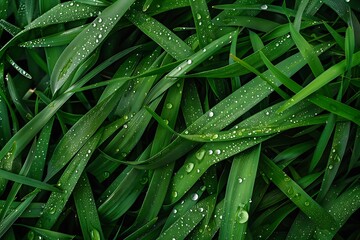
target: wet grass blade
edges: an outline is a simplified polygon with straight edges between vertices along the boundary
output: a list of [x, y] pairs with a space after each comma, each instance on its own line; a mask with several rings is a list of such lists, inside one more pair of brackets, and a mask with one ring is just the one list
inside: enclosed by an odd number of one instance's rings
[[[307, 97], [315, 92], [345, 72], [347, 68], [347, 64], [346, 66], [347, 61], [345, 60], [344, 60], [334, 65], [328, 69], [316, 78], [310, 83], [295, 95], [288, 100], [279, 110], [279, 112], [291, 107]], [[360, 63], [360, 52], [358, 52], [353, 55], [353, 61], [351, 65], [351, 67], [356, 66]]]
[[337, 225], [335, 221], [331, 215], [313, 199], [297, 184], [288, 176], [272, 162], [266, 159], [262, 159], [260, 162], [260, 168], [288, 198], [296, 204], [298, 208], [308, 216], [319, 228], [324, 229], [330, 229]]
[[83, 173], [78, 182], [74, 190], [74, 198], [75, 204], [79, 219], [81, 228], [82, 229], [83, 237], [89, 239], [93, 238], [94, 239], [103, 239], [104, 237], [102, 230], [101, 223], [99, 219], [95, 202], [89, 181], [86, 173]]
[[53, 226], [59, 217], [63, 209], [74, 189], [91, 156], [92, 156], [102, 134], [102, 131], [98, 131], [93, 137], [91, 137], [72, 160], [63, 173], [57, 183], [57, 186], [61, 188], [63, 192], [53, 192], [50, 196], [46, 203], [42, 216], [38, 219], [37, 226], [42, 228], [49, 229]]
[[0, 176], [1, 178], [16, 182], [22, 184], [37, 188], [48, 191], [57, 192], [59, 192], [62, 191], [58, 188], [49, 184], [30, 178], [17, 174], [6, 171], [2, 169], [0, 169]]
[[230, 173], [226, 190], [223, 218], [220, 229], [220, 235], [219, 239], [244, 239], [246, 235], [247, 227], [249, 216], [250, 204], [259, 160], [261, 147], [259, 145], [250, 150], [247, 151], [236, 156], [232, 162]]
[[79, 65], [86, 60], [89, 55], [95, 50], [96, 50], [127, 10], [134, 1], [135, 0], [119, 1], [114, 2], [114, 3], [102, 11], [96, 19], [89, 25], [68, 45], [59, 58], [51, 75], [50, 86], [53, 93], [54, 94], [65, 84], [71, 81], [71, 76]]

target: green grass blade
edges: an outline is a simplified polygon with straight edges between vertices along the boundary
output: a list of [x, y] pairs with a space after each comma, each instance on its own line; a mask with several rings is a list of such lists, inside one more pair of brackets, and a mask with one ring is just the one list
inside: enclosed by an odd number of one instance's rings
[[219, 239], [244, 239], [246, 235], [245, 234], [247, 230], [247, 224], [249, 219], [250, 201], [251, 203], [252, 192], [255, 180], [260, 154], [261, 147], [260, 145], [235, 157], [232, 163], [224, 200], [225, 201], [223, 219], [220, 229], [220, 235]]
[[183, 59], [193, 54], [193, 52], [189, 46], [180, 38], [175, 34], [159, 22], [153, 18], [139, 11], [134, 10], [130, 10], [125, 16], [136, 26], [149, 37], [160, 46], [168, 53], [172, 56], [177, 60]]
[[313, 222], [317, 226], [322, 229], [330, 229], [337, 225], [332, 216], [322, 207], [315, 201], [297, 184], [280, 169], [276, 165], [276, 164], [264, 158], [260, 163], [260, 168], [288, 198], [296, 204], [298, 208], [308, 216]]
[[291, 36], [300, 52], [307, 62], [313, 73], [315, 77], [317, 77], [322, 73], [324, 72], [324, 69], [320, 60], [316, 54], [313, 48], [300, 33], [299, 31], [295, 29], [295, 27], [290, 23], [289, 25]]
[[0, 236], [1, 238], [12, 225], [22, 214], [27, 208], [31, 203], [35, 197], [36, 197], [39, 192], [38, 188], [37, 190], [35, 190], [31, 193], [25, 197], [24, 201], [20, 203], [16, 209], [8, 215], [6, 217], [0, 224]]
[[121, 1], [119, 0], [102, 11], [100, 15], [89, 25], [68, 45], [59, 58], [55, 66], [51, 76], [50, 86], [53, 93], [54, 94], [65, 84], [71, 80], [71, 76], [79, 65], [80, 64], [87, 59], [87, 58], [103, 41], [133, 2], [134, 0]]
[[46, 229], [50, 229], [55, 223], [59, 217], [63, 209], [74, 189], [79, 179], [81, 174], [84, 170], [99, 141], [99, 140], [103, 131], [99, 130], [93, 137], [91, 137], [72, 160], [63, 173], [58, 181], [57, 186], [64, 190], [61, 192], [53, 192], [50, 196], [45, 206], [42, 216], [38, 220], [37, 227], [41, 227]]
[[[279, 110], [279, 112], [291, 107], [307, 97], [321, 88], [345, 72], [346, 70], [347, 65], [346, 64], [346, 60], [344, 60], [334, 65], [328, 69], [310, 83], [295, 95], [288, 100]], [[358, 52], [353, 55], [353, 61], [351, 65], [351, 67], [357, 66], [360, 62], [360, 52]]]
[[83, 235], [84, 239], [89, 239], [98, 237], [100, 239], [104, 239], [104, 237], [101, 226], [101, 222], [100, 222], [92, 191], [91, 186], [87, 177], [86, 173], [83, 173], [78, 182], [74, 190], [74, 198], [76, 209], [78, 214], [79, 220]]
[[36, 39], [24, 42], [19, 44], [20, 47], [34, 48], [45, 47], [50, 47], [61, 46], [69, 43], [82, 31], [83, 31], [86, 26], [87, 25], [81, 25], [81, 26], [61, 32], [46, 36]]
[[57, 146], [48, 164], [48, 168], [47, 173], [46, 180], [49, 180], [51, 178], [64, 167], [86, 142], [97, 130], [103, 123], [115, 106], [117, 102], [119, 97], [113, 94], [93, 108], [78, 121], [63, 137]]
[[157, 239], [165, 239], [178, 238], [182, 239], [186, 237], [196, 226], [203, 218], [205, 215], [207, 207], [208, 204], [212, 197], [208, 197], [198, 203], [177, 220], [163, 232], [162, 233]]
[[46, 238], [44, 239], [49, 239], [70, 240], [75, 238], [76, 237], [75, 235], [71, 235], [58, 232], [45, 229], [21, 224], [17, 224], [17, 226], [21, 226], [27, 228], [31, 230], [32, 231], [28, 233], [28, 238], [30, 238], [30, 239], [35, 237], [35, 233], [42, 237]]
[[334, 131], [335, 131], [334, 135], [331, 149], [326, 169], [325, 170], [324, 176], [320, 190], [316, 199], [321, 202], [330, 188], [338, 172], [341, 163], [344, 157], [346, 146], [348, 142], [350, 131], [350, 122], [344, 122], [342, 123], [337, 123]]
[[60, 192], [60, 189], [56, 187], [34, 179], [30, 178], [17, 174], [13, 173], [0, 169], [0, 176], [1, 178], [16, 182], [22, 184], [37, 188], [48, 191], [56, 192]]

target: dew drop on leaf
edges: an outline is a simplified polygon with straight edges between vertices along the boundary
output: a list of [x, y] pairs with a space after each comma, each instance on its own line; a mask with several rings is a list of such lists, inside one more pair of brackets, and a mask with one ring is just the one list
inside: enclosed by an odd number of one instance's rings
[[185, 167], [185, 171], [189, 173], [194, 169], [194, 163], [188, 163]]
[[249, 215], [247, 211], [242, 208], [240, 208], [238, 212], [236, 218], [237, 216], [237, 222], [238, 222], [242, 224], [247, 222], [249, 218]]
[[204, 149], [200, 149], [195, 155], [198, 160], [202, 160], [204, 157], [206, 151]]

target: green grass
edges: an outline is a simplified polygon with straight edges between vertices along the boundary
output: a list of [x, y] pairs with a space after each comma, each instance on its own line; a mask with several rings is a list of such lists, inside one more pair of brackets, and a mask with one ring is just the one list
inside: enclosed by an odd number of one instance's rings
[[359, 239], [360, 177], [360, 123], [360, 2], [353, 0], [296, 0], [288, 1], [266, 0], [195, 0], [81, 0], [71, 1], [49, 0], [0, 0], [0, 239], [169, 239]]

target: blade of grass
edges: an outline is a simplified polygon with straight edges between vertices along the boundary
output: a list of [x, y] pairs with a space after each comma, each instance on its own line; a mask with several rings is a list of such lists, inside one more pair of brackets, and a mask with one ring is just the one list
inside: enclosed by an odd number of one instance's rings
[[246, 235], [248, 219], [249, 219], [249, 213], [251, 198], [259, 160], [261, 147], [259, 146], [240, 154], [235, 157], [232, 163], [224, 200], [225, 202], [224, 207], [223, 220], [220, 227], [220, 234], [219, 239], [244, 239]]
[[63, 173], [58, 181], [57, 186], [64, 190], [61, 192], [53, 192], [50, 196], [45, 206], [43, 213], [37, 222], [36, 226], [41, 228], [50, 229], [55, 223], [59, 217], [63, 209], [74, 189], [91, 156], [96, 148], [100, 138], [101, 138], [102, 132], [100, 129], [94, 136], [89, 139], [72, 160]]
[[130, 0], [124, 1], [118, 0], [101, 12], [98, 17], [79, 34], [75, 38], [66, 48], [62, 53], [57, 62], [51, 75], [50, 81], [50, 85], [53, 95], [65, 84], [70, 81], [72, 75], [78, 66], [80, 64], [87, 59], [87, 58], [103, 41], [134, 1], [135, 0]]
[[341, 162], [343, 159], [348, 141], [350, 132], [350, 122], [346, 122], [342, 123], [337, 123], [334, 131], [335, 131], [329, 158], [328, 159], [327, 167], [326, 167], [323, 179], [320, 190], [318, 194], [317, 199], [320, 203], [324, 199], [326, 194], [330, 188], [338, 172]]
[[20, 203], [16, 209], [10, 213], [6, 217], [0, 224], [0, 237], [2, 237], [6, 232], [13, 224], [22, 214], [32, 202], [39, 192], [38, 188], [31, 193], [25, 197], [24, 201]]
[[[287, 101], [279, 110], [280, 113], [282, 111], [293, 106], [307, 97], [321, 88], [345, 72], [347, 67], [346, 63], [346, 59], [334, 65], [328, 69], [316, 78], [310, 83]], [[360, 64], [360, 52], [356, 52], [358, 53], [353, 54], [353, 60], [351, 66], [351, 67], [356, 66]], [[360, 118], [360, 115], [355, 117]]]
[[84, 238], [89, 239], [93, 238], [104, 239], [104, 236], [102, 231], [101, 224], [97, 211], [94, 198], [92, 191], [91, 186], [87, 177], [86, 173], [83, 173], [78, 182], [74, 190], [74, 195], [73, 193], [76, 208], [78, 215], [80, 224]]
[[260, 163], [260, 168], [287, 197], [304, 213], [311, 219], [313, 223], [317, 226], [322, 229], [329, 229], [335, 227], [336, 223], [332, 216], [322, 207], [315, 201], [297, 184], [272, 162], [264, 158]]

